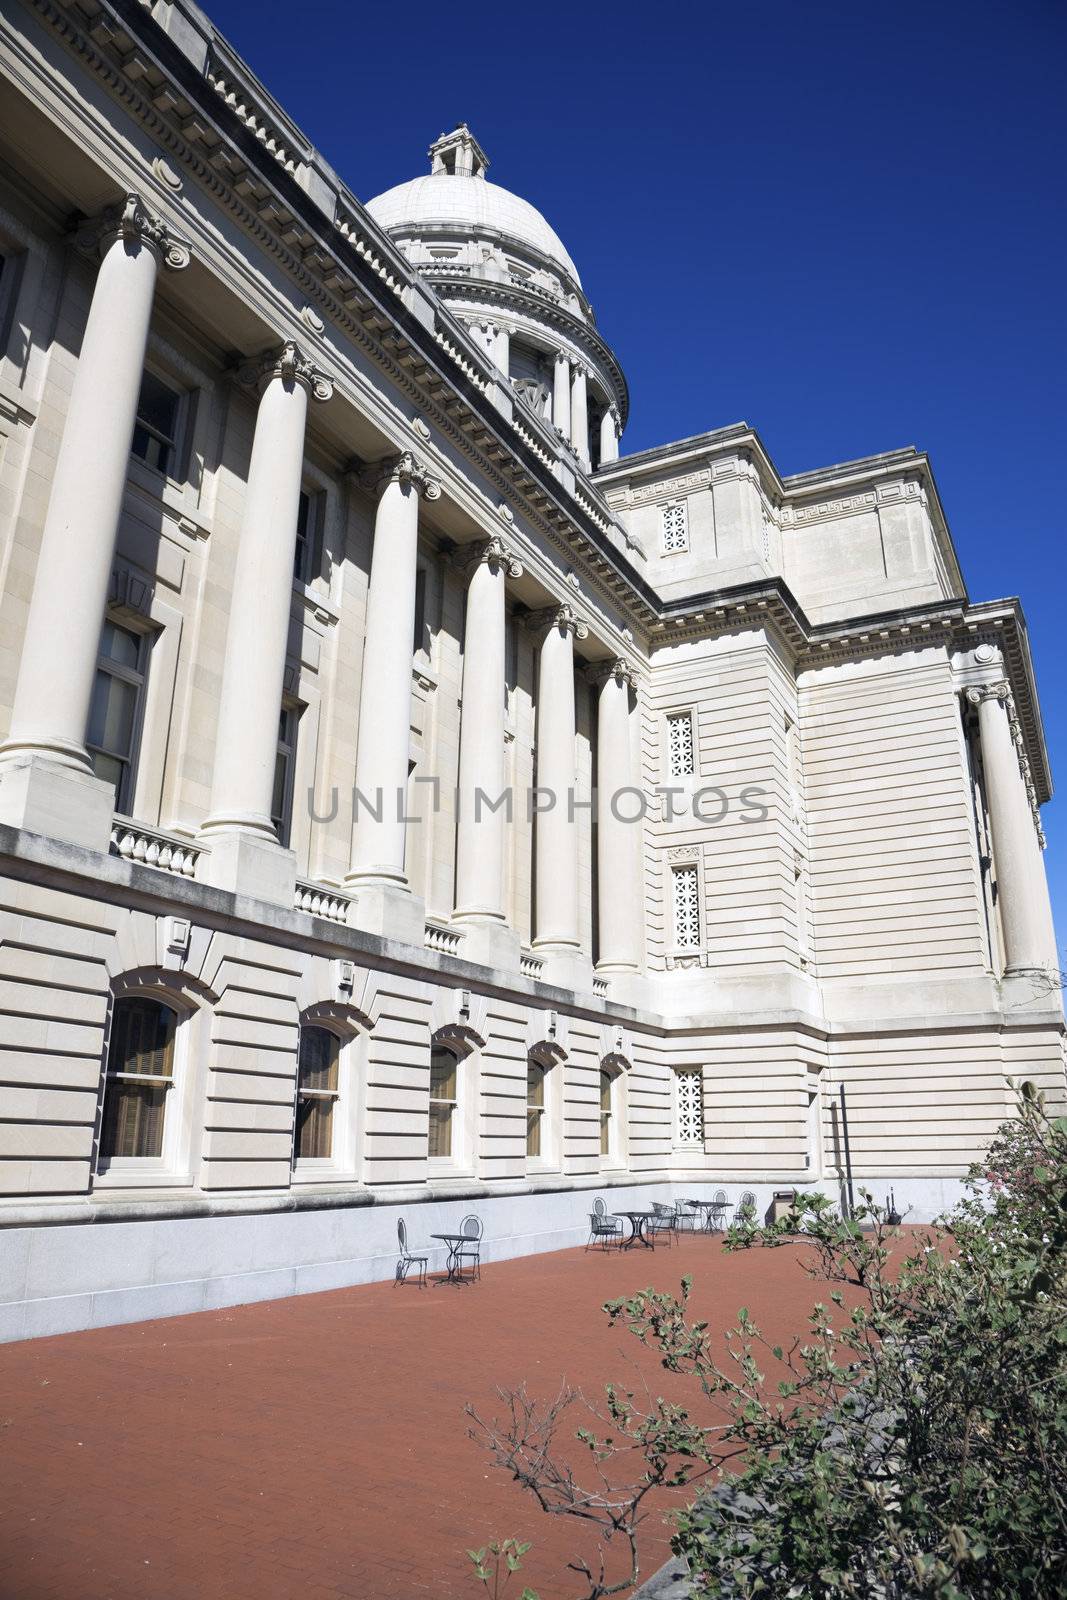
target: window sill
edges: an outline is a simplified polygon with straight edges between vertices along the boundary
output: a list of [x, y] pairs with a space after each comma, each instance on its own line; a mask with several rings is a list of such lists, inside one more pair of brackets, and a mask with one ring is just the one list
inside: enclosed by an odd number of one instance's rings
[[[110, 1163], [107, 1170], [94, 1173], [92, 1183], [93, 1192], [127, 1189], [134, 1190], [167, 1188], [172, 1189], [184, 1189], [193, 1187], [193, 1175], [187, 1171], [174, 1171], [157, 1165], [141, 1167], [136, 1158], [124, 1158], [124, 1164]], [[142, 1158], [147, 1162], [154, 1158]]]

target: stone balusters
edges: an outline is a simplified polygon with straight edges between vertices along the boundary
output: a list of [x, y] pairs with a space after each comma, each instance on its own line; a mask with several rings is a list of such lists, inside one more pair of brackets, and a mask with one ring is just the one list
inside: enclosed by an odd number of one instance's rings
[[452, 920], [465, 928], [465, 955], [494, 966], [517, 965], [519, 936], [506, 927], [505, 886], [506, 824], [512, 809], [506, 802], [505, 729], [506, 662], [505, 657], [505, 580], [520, 578], [523, 569], [498, 537], [459, 551], [458, 563], [469, 573], [464, 638], [462, 708], [460, 735], [455, 909]]
[[84, 742], [117, 531], [127, 478], [129, 457], [159, 265], [178, 271], [189, 262], [189, 248], [134, 194], [78, 231], [78, 247], [101, 257], [57, 459], [27, 622], [9, 735], [0, 752], [0, 821], [99, 850], [107, 850], [114, 802], [112, 786], [94, 778]]
[[991, 829], [1005, 961], [1005, 977], [1045, 971], [1058, 965], [1047, 883], [1043, 865], [1035, 810], [1021, 766], [1021, 736], [1008, 683], [1002, 682], [966, 689], [966, 701], [977, 707], [979, 735]]
[[597, 840], [599, 949], [598, 974], [633, 974], [641, 970], [642, 895], [640, 881], [643, 830], [640, 799], [635, 780], [635, 756], [631, 720], [631, 696], [634, 686], [633, 676], [623, 659], [592, 669], [593, 680], [599, 682], [597, 746]]
[[409, 768], [413, 642], [416, 596], [419, 498], [436, 500], [441, 487], [408, 451], [381, 463], [373, 473], [379, 492], [369, 584], [357, 744], [352, 850], [346, 884], [357, 890], [356, 922], [365, 929], [421, 945], [423, 938], [423, 911], [411, 896], [405, 869], [406, 795]]

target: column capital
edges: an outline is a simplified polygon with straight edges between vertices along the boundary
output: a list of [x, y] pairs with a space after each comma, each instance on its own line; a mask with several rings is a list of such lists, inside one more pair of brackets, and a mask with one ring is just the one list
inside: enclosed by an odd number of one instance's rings
[[1026, 749], [1022, 725], [1010, 685], [1005, 679], [993, 682], [970, 686], [963, 691], [963, 698], [971, 705], [977, 707], [988, 701], [995, 701], [1004, 705], [1010, 732], [1040, 846], [1044, 850], [1047, 842], [1041, 818], [1036, 786]]
[[600, 686], [612, 679], [631, 690], [636, 690], [636, 677], [630, 665], [621, 656], [613, 659], [590, 663], [586, 669], [587, 676], [593, 684]]
[[122, 201], [80, 224], [75, 233], [75, 246], [82, 254], [102, 256], [117, 239], [137, 242], [149, 247], [170, 270], [181, 270], [188, 266], [191, 256], [191, 246], [176, 234], [164, 218], [150, 210], [138, 194], [131, 192]]
[[415, 456], [413, 452], [405, 450], [393, 456], [384, 458], [365, 469], [361, 476], [364, 486], [381, 494], [390, 483], [398, 483], [406, 487], [413, 487], [425, 500], [432, 501], [440, 498], [442, 492], [440, 482], [431, 475], [428, 467]]
[[1014, 704], [1009, 683], [1001, 681], [970, 686], [964, 690], [964, 697], [969, 704], [977, 706], [986, 700], [993, 699], [1006, 703], [1010, 702], [1009, 709], [1010, 714], [1014, 717]]
[[288, 384], [299, 383], [315, 401], [324, 402], [329, 400], [333, 393], [333, 382], [304, 352], [293, 340], [287, 340], [277, 348], [242, 364], [237, 373], [238, 382], [247, 387], [254, 388], [261, 393], [272, 380], [279, 379]]
[[588, 636], [588, 627], [578, 616], [574, 608], [567, 601], [527, 613], [525, 624], [534, 632], [547, 633], [554, 629], [572, 633], [575, 638], [581, 640]]
[[517, 579], [523, 575], [524, 568], [501, 536], [493, 535], [487, 539], [457, 548], [452, 558], [457, 566], [469, 578], [478, 567], [487, 564], [494, 573], [502, 571], [506, 578]]

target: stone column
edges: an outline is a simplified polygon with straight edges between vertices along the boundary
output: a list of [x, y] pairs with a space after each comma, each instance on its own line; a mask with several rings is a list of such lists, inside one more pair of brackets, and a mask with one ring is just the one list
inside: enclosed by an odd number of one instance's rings
[[0, 821], [92, 848], [107, 849], [114, 803], [112, 786], [95, 779], [84, 742], [143, 368], [159, 263], [177, 271], [189, 263], [189, 248], [133, 193], [78, 232], [78, 247], [102, 256], [81, 346], [43, 530], [8, 738], [0, 749]]
[[587, 389], [587, 371], [582, 365], [576, 365], [573, 370], [571, 393], [571, 439], [574, 450], [584, 467], [590, 470]]
[[553, 425], [558, 433], [569, 442], [570, 438], [571, 408], [571, 383], [570, 364], [568, 358], [561, 353], [556, 355], [554, 367], [553, 410]]
[[536, 877], [535, 888], [535, 950], [572, 957], [579, 954], [578, 907], [578, 832], [571, 799], [577, 788], [573, 638], [585, 638], [588, 631], [565, 602], [530, 618], [532, 625], [545, 628], [539, 655], [537, 718], [537, 769], [538, 809], [535, 820]]
[[635, 782], [630, 703], [634, 679], [624, 660], [619, 659], [594, 671], [594, 679], [600, 681], [597, 736], [597, 838], [599, 956], [597, 971], [603, 973], [637, 973], [641, 966], [642, 903], [640, 889], [640, 868], [643, 831]]
[[509, 374], [510, 350], [510, 338], [508, 328], [499, 324], [495, 328], [492, 353], [495, 363], [506, 378]]
[[503, 801], [507, 779], [505, 757], [505, 580], [521, 577], [523, 568], [498, 537], [459, 553], [469, 573], [465, 627], [459, 764], [455, 910], [452, 921], [467, 928], [463, 955], [494, 964], [516, 964], [519, 941], [506, 927], [505, 892], [505, 855], [506, 823], [514, 808]]
[[978, 725], [995, 864], [998, 900], [1005, 951], [1005, 977], [1045, 970], [1058, 965], [1047, 884], [1033, 802], [1020, 764], [1021, 736], [1008, 683], [1002, 682], [966, 690], [966, 699], [978, 708]]
[[615, 407], [611, 405], [602, 415], [600, 427], [600, 462], [601, 466], [617, 461], [619, 456], [619, 415]]
[[321, 402], [330, 398], [333, 386], [292, 341], [281, 349], [243, 367], [238, 380], [259, 390], [259, 401], [241, 523], [220, 695], [211, 809], [199, 833], [211, 849], [201, 860], [200, 876], [218, 885], [291, 905], [296, 858], [279, 846], [270, 814], [291, 607], [296, 538], [309, 394]]
[[382, 463], [375, 473], [379, 492], [368, 593], [357, 746], [351, 866], [345, 882], [357, 890], [356, 920], [361, 928], [423, 944], [423, 913], [411, 897], [405, 869], [406, 807], [410, 744], [413, 640], [416, 594], [419, 500], [439, 498], [441, 488], [409, 452]]

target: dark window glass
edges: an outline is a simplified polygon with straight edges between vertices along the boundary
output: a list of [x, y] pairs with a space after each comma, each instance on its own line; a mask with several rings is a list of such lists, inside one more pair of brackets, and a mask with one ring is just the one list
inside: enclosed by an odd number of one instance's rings
[[333, 1117], [339, 1094], [339, 1073], [340, 1041], [334, 1034], [320, 1027], [306, 1026], [301, 1028], [300, 1045], [295, 1150], [297, 1159], [328, 1159], [332, 1152]]
[[114, 1003], [106, 1076], [100, 1155], [105, 1161], [115, 1157], [159, 1157], [162, 1153], [166, 1099], [173, 1082], [174, 1046], [178, 1018], [173, 1009], [159, 1002], [141, 997], [122, 997]]
[[180, 395], [147, 369], [143, 375], [137, 406], [136, 421], [131, 452], [148, 465], [165, 474], [170, 473], [175, 466], [176, 440]]

